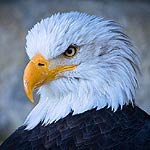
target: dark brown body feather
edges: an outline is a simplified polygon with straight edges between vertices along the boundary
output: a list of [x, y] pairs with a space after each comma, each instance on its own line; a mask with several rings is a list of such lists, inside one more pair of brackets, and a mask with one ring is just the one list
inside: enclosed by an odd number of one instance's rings
[[116, 112], [111, 111], [111, 109], [104, 108], [100, 110], [96, 111], [96, 109], [90, 110], [81, 114], [73, 116], [71, 114], [55, 123], [52, 124], [45, 127], [40, 124], [33, 129], [29, 131], [24, 130], [25, 127], [23, 126], [18, 129], [1, 145], [0, 150], [150, 150], [150, 116], [136, 106], [133, 107], [131, 104], [127, 106], [124, 106], [122, 110], [118, 109]]

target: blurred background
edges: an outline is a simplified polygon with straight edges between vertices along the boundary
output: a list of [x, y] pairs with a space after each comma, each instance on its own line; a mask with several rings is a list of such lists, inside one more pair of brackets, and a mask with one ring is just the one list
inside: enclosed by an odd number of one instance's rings
[[35, 105], [30, 103], [26, 97], [24, 91], [23, 87], [22, 78], [24, 68], [28, 61], [25, 51], [25, 37], [28, 31], [35, 23], [39, 21], [43, 18], [48, 17], [55, 13], [59, 12], [78, 11], [99, 16], [114, 20], [118, 22], [124, 26], [135, 47], [135, 51], [140, 55], [142, 64], [142, 75], [140, 78], [140, 88], [137, 92], [137, 96], [136, 101], [137, 105], [143, 109], [150, 114], [150, 1], [140, 0], [139, 1], [135, 0], [114, 0], [108, 1], [110, 0], [0, 0], [0, 142], [2, 141], [18, 127], [22, 125], [26, 117], [30, 111]]

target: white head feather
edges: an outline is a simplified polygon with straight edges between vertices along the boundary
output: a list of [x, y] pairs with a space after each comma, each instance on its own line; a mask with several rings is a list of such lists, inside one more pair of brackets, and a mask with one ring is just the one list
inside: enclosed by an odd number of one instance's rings
[[[123, 105], [133, 101], [135, 97], [135, 91], [138, 85], [137, 79], [137, 75], [139, 68], [139, 61], [137, 55], [132, 50], [132, 46], [128, 38], [124, 33], [121, 27], [117, 24], [115, 22], [98, 17], [76, 12], [71, 12], [69, 13], [56, 14], [48, 18], [43, 20], [35, 25], [28, 33], [26, 38], [27, 42], [27, 46], [26, 48], [29, 58], [32, 58], [35, 54], [40, 53], [47, 59], [52, 59], [54, 66], [65, 64], [77, 64], [78, 66], [75, 70], [62, 73], [65, 78], [61, 78], [44, 85], [39, 89], [40, 97], [40, 101], [31, 112], [25, 121], [26, 129], [31, 130], [40, 122], [46, 125], [65, 117], [72, 111], [73, 115], [82, 113], [93, 108], [101, 109], [106, 106], [111, 107], [115, 112], [120, 105], [122, 109]], [[71, 44], [75, 44], [79, 46], [79, 51], [77, 55], [70, 59], [59, 57]]]

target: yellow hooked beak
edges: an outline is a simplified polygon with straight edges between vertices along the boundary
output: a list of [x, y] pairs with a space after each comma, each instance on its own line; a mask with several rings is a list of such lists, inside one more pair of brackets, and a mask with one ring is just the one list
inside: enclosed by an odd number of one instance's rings
[[76, 68], [76, 65], [58, 66], [52, 69], [49, 69], [49, 67], [51, 63], [51, 61], [46, 60], [41, 54], [37, 54], [37, 55], [33, 57], [27, 65], [24, 71], [23, 81], [24, 85], [25, 92], [27, 96], [31, 102], [34, 102], [33, 97], [32, 91], [38, 88], [44, 84], [51, 81], [56, 79], [58, 78], [57, 75], [62, 72], [72, 70]]

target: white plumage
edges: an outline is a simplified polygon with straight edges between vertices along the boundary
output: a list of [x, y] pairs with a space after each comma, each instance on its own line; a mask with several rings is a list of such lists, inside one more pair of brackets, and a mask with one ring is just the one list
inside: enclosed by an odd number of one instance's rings
[[[26, 50], [30, 59], [38, 53], [42, 54], [47, 59], [53, 59], [51, 67], [55, 67], [59, 65], [77, 64], [79, 66], [76, 69], [59, 74], [61, 76], [65, 76], [65, 78], [60, 78], [44, 85], [39, 89], [40, 97], [40, 101], [30, 113], [25, 122], [28, 130], [33, 129], [42, 120], [44, 125], [46, 125], [58, 120], [68, 115], [73, 110], [73, 115], [81, 113], [96, 107], [100, 109], [106, 106], [111, 107], [114, 112], [120, 107], [133, 101], [135, 97], [135, 91], [138, 86], [137, 77], [139, 66], [139, 61], [137, 55], [132, 50], [132, 46], [127, 37], [120, 26], [112, 21], [98, 17], [76, 12], [72, 12], [68, 13], [57, 14], [43, 20], [35, 25], [29, 32], [26, 38], [27, 42]], [[77, 55], [71, 59], [63, 58], [60, 56], [71, 44], [75, 44], [79, 46], [79, 51]]]

